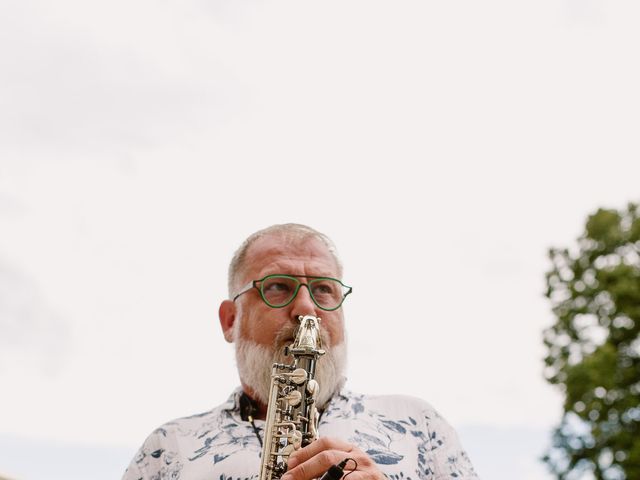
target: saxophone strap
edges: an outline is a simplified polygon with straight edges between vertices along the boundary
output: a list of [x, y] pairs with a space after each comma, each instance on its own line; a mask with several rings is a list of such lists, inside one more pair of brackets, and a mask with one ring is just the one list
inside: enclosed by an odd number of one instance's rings
[[250, 396], [243, 392], [239, 400], [240, 411], [241, 419], [244, 421], [250, 421], [258, 412], [258, 407], [256, 403]]
[[252, 426], [261, 448], [263, 446], [262, 439], [260, 435], [258, 427], [255, 424], [254, 416], [259, 410], [257, 405], [255, 401], [245, 393], [243, 392], [239, 400], [240, 408], [240, 413], [242, 421], [249, 421]]

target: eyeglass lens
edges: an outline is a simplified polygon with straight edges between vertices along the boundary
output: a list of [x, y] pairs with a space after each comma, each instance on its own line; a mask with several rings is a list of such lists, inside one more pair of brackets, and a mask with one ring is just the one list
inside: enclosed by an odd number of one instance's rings
[[[302, 282], [295, 278], [284, 276], [272, 276], [263, 280], [261, 288], [262, 295], [269, 304], [275, 307], [283, 306], [291, 301], [296, 294], [298, 289]], [[307, 283], [310, 294], [317, 304], [322, 308], [332, 309], [337, 307], [343, 301], [343, 291], [342, 286], [337, 280], [323, 278], [321, 279], [310, 279]]]

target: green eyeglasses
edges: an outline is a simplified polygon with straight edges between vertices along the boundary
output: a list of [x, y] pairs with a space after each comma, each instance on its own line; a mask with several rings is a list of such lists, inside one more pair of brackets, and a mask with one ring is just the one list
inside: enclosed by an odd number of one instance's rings
[[[255, 280], [246, 285], [233, 299], [233, 302], [241, 295], [255, 288], [259, 291], [262, 299], [270, 308], [281, 308], [287, 306], [295, 299], [301, 286], [307, 287], [311, 298], [315, 305], [324, 311], [332, 311], [339, 308], [348, 294], [352, 293], [352, 287], [346, 286], [338, 279], [327, 277], [296, 275], [270, 274], [259, 280]], [[308, 283], [301, 283], [300, 278], [308, 279]]]

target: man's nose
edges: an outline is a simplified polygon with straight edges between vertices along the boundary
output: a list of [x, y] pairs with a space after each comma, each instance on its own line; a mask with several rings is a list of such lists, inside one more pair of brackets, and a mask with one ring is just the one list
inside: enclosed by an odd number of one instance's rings
[[312, 299], [307, 285], [303, 284], [300, 287], [296, 296], [292, 303], [291, 314], [294, 320], [297, 320], [298, 316], [311, 315], [318, 316], [317, 307]]

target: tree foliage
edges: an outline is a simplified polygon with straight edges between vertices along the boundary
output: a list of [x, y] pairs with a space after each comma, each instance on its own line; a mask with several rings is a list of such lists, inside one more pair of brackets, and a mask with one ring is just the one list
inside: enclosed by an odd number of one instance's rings
[[550, 249], [549, 254], [552, 265], [546, 276], [547, 294], [557, 321], [544, 332], [544, 342], [547, 348], [545, 378], [559, 388], [565, 396], [563, 417], [553, 436], [553, 446], [544, 459], [558, 479], [594, 478], [599, 479], [640, 479], [640, 206], [631, 204], [623, 211], [601, 209], [588, 218], [584, 232], [573, 249]]

